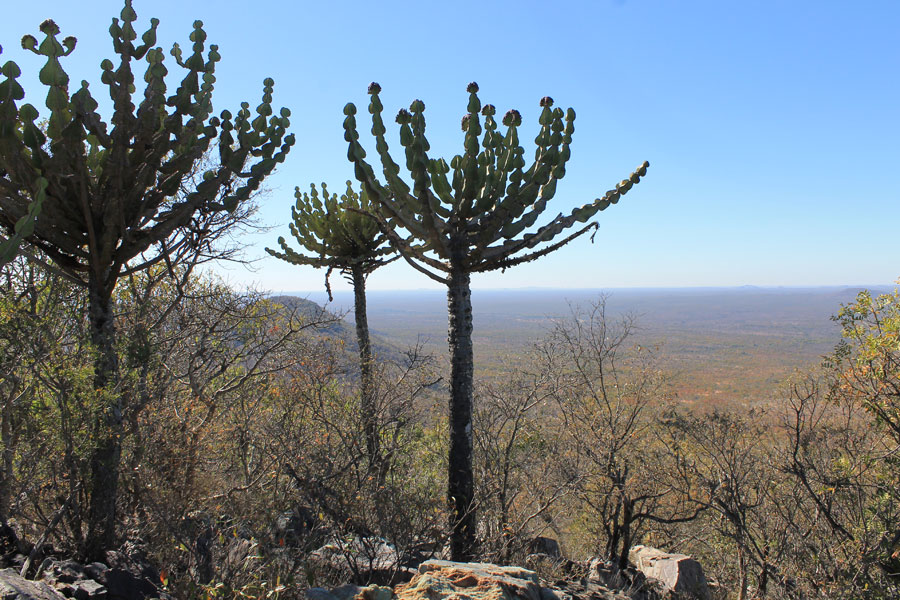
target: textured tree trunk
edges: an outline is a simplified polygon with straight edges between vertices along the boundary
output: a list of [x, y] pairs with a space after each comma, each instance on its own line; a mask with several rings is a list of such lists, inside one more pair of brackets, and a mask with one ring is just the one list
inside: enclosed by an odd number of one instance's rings
[[[0, 528], [6, 529], [12, 492], [12, 486], [14, 474], [14, 468], [15, 446], [13, 425], [14, 399], [18, 391], [18, 381], [11, 381], [12, 387], [2, 409], [3, 413], [0, 419]], [[0, 537], [0, 545], [2, 545], [2, 537]]]
[[768, 566], [765, 557], [760, 568], [760, 574], [758, 578], [758, 593], [759, 597], [763, 598], [767, 596], [768, 580]]
[[623, 503], [622, 534], [622, 547], [621, 552], [618, 557], [618, 567], [623, 570], [628, 567], [628, 560], [632, 537], [632, 523], [634, 519], [634, 510], [633, 503], [626, 498]]
[[14, 382], [8, 398], [3, 407], [2, 423], [0, 423], [0, 434], [2, 449], [2, 459], [0, 459], [0, 552], [10, 555], [14, 551], [20, 551], [20, 543], [14, 529], [8, 523], [10, 503], [12, 496], [12, 487], [14, 479], [14, 465], [16, 437], [13, 427], [13, 402], [18, 391], [18, 382]]
[[606, 529], [607, 537], [605, 551], [605, 557], [611, 561], [617, 561], [619, 557], [618, 551], [619, 543], [621, 536], [621, 528], [619, 520], [622, 509], [621, 499], [617, 499], [614, 510], [610, 516], [604, 520], [607, 522], [600, 524]]
[[448, 483], [448, 496], [451, 509], [451, 559], [455, 561], [466, 561], [472, 558], [475, 544], [474, 484], [472, 462], [473, 361], [472, 332], [473, 328], [469, 274], [458, 268], [451, 270], [448, 291], [449, 324], [448, 337], [451, 360], [451, 377], [449, 410], [450, 436]]
[[115, 547], [115, 515], [123, 426], [121, 396], [117, 387], [119, 374], [115, 343], [116, 339], [111, 295], [112, 291], [104, 280], [99, 282], [93, 273], [89, 285], [89, 310], [92, 341], [96, 353], [94, 381], [94, 386], [103, 408], [94, 425], [94, 440], [90, 464], [91, 472], [90, 501], [88, 520], [88, 533], [85, 543], [85, 557], [96, 560], [102, 558], [104, 551]]
[[368, 460], [371, 467], [378, 464], [380, 451], [376, 418], [376, 407], [374, 373], [374, 367], [367, 318], [366, 295], [365, 291], [366, 277], [362, 266], [356, 265], [351, 268], [352, 281], [354, 290], [356, 331], [361, 374], [361, 412]]

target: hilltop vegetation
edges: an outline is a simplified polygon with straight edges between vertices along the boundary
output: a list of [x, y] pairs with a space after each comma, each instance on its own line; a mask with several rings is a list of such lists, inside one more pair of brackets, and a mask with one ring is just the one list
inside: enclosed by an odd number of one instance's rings
[[[894, 572], [898, 540], [896, 401], [896, 296], [876, 298], [863, 294], [839, 314], [845, 341], [826, 368], [796, 375], [763, 402], [681, 403], [655, 348], [634, 342], [638, 324], [594, 302], [568, 318], [552, 321], [506, 365], [496, 363], [477, 372], [474, 441], [479, 522], [479, 558], [502, 563], [523, 562], [536, 535], [557, 537], [567, 557], [622, 557], [628, 546], [640, 542], [696, 555], [725, 592], [763, 597], [889, 597], [897, 591]], [[381, 539], [398, 550], [396, 567], [441, 552], [446, 539], [443, 476], [446, 447], [443, 361], [418, 350], [376, 355], [378, 433], [386, 458], [376, 473], [369, 466], [348, 326], [308, 301], [240, 293], [197, 275], [175, 287], [165, 272], [132, 277], [114, 300], [121, 329], [122, 393], [128, 399], [122, 461], [127, 467], [118, 512], [123, 533], [142, 540], [153, 561], [166, 571], [167, 589], [179, 596], [224, 592], [263, 596], [279, 584], [288, 588], [349, 578], [364, 582], [384, 572], [332, 570], [314, 552], [328, 543], [362, 552], [353, 540]], [[40, 556], [76, 553], [83, 530], [95, 394], [90, 386], [91, 352], [78, 289], [20, 260], [3, 268], [2, 310], [4, 461], [1, 498], [9, 556], [32, 546], [57, 511], [61, 516]], [[238, 543], [252, 544], [254, 560], [228, 561]]]
[[[844, 307], [834, 302], [840, 341], [821, 366], [788, 376], [786, 367], [805, 364], [808, 349], [833, 342], [817, 325], [778, 321], [777, 330], [698, 297], [682, 299], [642, 332], [638, 315], [608, 309], [606, 298], [591, 298], [525, 336], [505, 327], [503, 344], [484, 345], [470, 286], [472, 273], [501, 271], [540, 258], [599, 228], [595, 216], [621, 200], [648, 174], [648, 162], [596, 198], [551, 218], [544, 214], [569, 161], [576, 114], [544, 96], [530, 165], [519, 139], [522, 114], [481, 103], [475, 82], [468, 84], [461, 153], [446, 160], [429, 156], [423, 101], [415, 100], [395, 117], [411, 186], [389, 151], [378, 83], [369, 84], [369, 114], [381, 175], [367, 162], [352, 102], [343, 108], [347, 158], [361, 190], [338, 197], [297, 194], [292, 233], [305, 251], [280, 243], [280, 258], [347, 276], [354, 284], [354, 337], [339, 317], [303, 300], [230, 288], [201, 268], [212, 261], [240, 260], [240, 232], [252, 224], [257, 191], [294, 145], [288, 109], [273, 109], [274, 81], [266, 78], [260, 104], [212, 113], [218, 46], [208, 45], [201, 20], [193, 24], [190, 53], [156, 47], [156, 19], [139, 38], [136, 14], [129, 0], [110, 28], [115, 59], [102, 61], [100, 80], [112, 100], [112, 116], [104, 120], [86, 81], [72, 94], [62, 61], [77, 44], [49, 19], [21, 47], [39, 57], [47, 120], [27, 101], [16, 62], [3, 64], [0, 103], [0, 347], [0, 561], [30, 577], [59, 577], [63, 570], [97, 571], [108, 582], [129, 575], [146, 597], [168, 593], [180, 598], [299, 598], [314, 584], [403, 580], [421, 561], [434, 556], [508, 563], [537, 561], [545, 577], [579, 570], [573, 559], [594, 556], [611, 575], [626, 573], [631, 547], [641, 542], [697, 555], [715, 576], [721, 596], [744, 598], [893, 598], [900, 590], [900, 294], [862, 292]], [[445, 288], [448, 352], [430, 351], [409, 328], [392, 330], [390, 347], [369, 334], [365, 280], [376, 267], [398, 258]], [[703, 303], [703, 333], [676, 338], [664, 355], [655, 339], [680, 332], [679, 311]], [[172, 91], [168, 67], [182, 75]], [[707, 370], [688, 375], [686, 366], [699, 363]], [[501, 345], [509, 358], [489, 357]]]

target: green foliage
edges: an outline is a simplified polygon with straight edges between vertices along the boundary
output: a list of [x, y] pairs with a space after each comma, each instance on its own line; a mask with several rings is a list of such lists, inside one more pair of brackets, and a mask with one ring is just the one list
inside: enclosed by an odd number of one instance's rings
[[[30, 103], [21, 103], [26, 94], [17, 80], [21, 73], [16, 63], [6, 62], [0, 89], [0, 224], [46, 256], [69, 280], [88, 289], [91, 342], [96, 349], [94, 386], [105, 400], [90, 434], [95, 448], [91, 458], [90, 519], [83, 554], [99, 557], [115, 543], [116, 499], [127, 399], [120, 386], [114, 314], [111, 309], [113, 292], [120, 277], [163, 263], [170, 268], [200, 253], [214, 233], [217, 214], [237, 211], [284, 158], [295, 140], [287, 133], [289, 110], [272, 113], [273, 80], [264, 79], [262, 100], [253, 114], [245, 101], [235, 115], [226, 110], [215, 117], [212, 102], [218, 46], [207, 46], [202, 21], [194, 21], [189, 57], [175, 44], [170, 53], [184, 74], [173, 94], [169, 94], [163, 49], [155, 46], [158, 21], [154, 18], [136, 46], [135, 14], [130, 0], [126, 0], [119, 19], [114, 18], [109, 30], [117, 61], [102, 60], [100, 79], [111, 99], [113, 111], [107, 124], [97, 112], [98, 105], [84, 80], [77, 92], [69, 94], [69, 77], [60, 61], [75, 50], [75, 37], [58, 38], [61, 29], [49, 18], [40, 27], [42, 42], [30, 34], [22, 38], [22, 47], [45, 61], [38, 78], [47, 89], [45, 104], [48, 114], [46, 132], [37, 123], [40, 112]], [[135, 69], [145, 62], [143, 95], [136, 101]]]
[[0, 241], [0, 266], [7, 264], [15, 257], [21, 243], [24, 239], [33, 233], [36, 220], [40, 213], [43, 202], [46, 197], [46, 192], [47, 180], [43, 178], [39, 178], [37, 182], [37, 191], [34, 196], [34, 199], [28, 206], [26, 214], [19, 218], [16, 222], [13, 228], [13, 232], [10, 238]]
[[861, 292], [854, 303], [842, 307], [834, 319], [841, 325], [843, 341], [836, 351], [835, 361], [841, 370], [839, 384], [842, 390], [859, 399], [880, 425], [884, 427], [896, 441], [900, 444], [900, 291], [896, 290], [892, 293], [874, 297], [867, 291]]

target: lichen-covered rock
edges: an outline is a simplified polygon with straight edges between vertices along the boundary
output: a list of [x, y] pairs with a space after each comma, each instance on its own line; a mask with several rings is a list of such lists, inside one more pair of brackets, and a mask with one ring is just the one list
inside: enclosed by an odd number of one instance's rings
[[395, 598], [393, 590], [389, 587], [376, 585], [362, 586], [350, 585], [348, 584], [335, 589], [329, 592], [321, 588], [311, 588], [306, 591], [306, 597], [310, 600], [391, 600]]
[[624, 587], [613, 589], [592, 576], [568, 578], [543, 587], [535, 572], [525, 568], [514, 566], [502, 566], [486, 563], [462, 563], [440, 560], [428, 560], [421, 564], [416, 575], [407, 583], [397, 585], [392, 588], [373, 585], [365, 587], [345, 585], [330, 591], [319, 588], [312, 588], [306, 591], [307, 600], [660, 600], [669, 595], [656, 592], [657, 587], [644, 585], [648, 581], [641, 573], [632, 569], [634, 578], [623, 578]]
[[667, 553], [648, 546], [638, 545], [630, 549], [629, 556], [629, 561], [647, 577], [658, 581], [667, 589], [677, 594], [679, 598], [689, 598], [693, 600], [710, 600], [710, 591], [701, 566], [697, 561], [687, 555]]
[[438, 560], [429, 560], [420, 565], [418, 574], [407, 584], [397, 586], [394, 591], [399, 600], [434, 600], [438, 598], [465, 598], [475, 600], [542, 600], [541, 589], [536, 574], [532, 571], [519, 567], [506, 567], [483, 563], [460, 563]]

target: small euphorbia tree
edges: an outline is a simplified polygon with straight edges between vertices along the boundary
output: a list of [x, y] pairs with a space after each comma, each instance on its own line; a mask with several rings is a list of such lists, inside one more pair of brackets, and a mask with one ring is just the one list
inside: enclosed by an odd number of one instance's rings
[[[647, 172], [647, 162], [607, 193], [565, 215], [560, 214], [528, 234], [556, 191], [557, 183], [564, 175], [574, 128], [575, 111], [553, 108], [552, 98], [542, 98], [534, 162], [526, 168], [525, 151], [517, 138], [522, 119], [518, 111], [510, 110], [504, 117], [505, 134], [498, 131], [494, 106], [481, 104], [476, 83], [469, 84], [468, 112], [463, 118], [464, 152], [448, 162], [428, 157], [429, 144], [425, 136], [424, 102], [417, 100], [396, 115], [412, 188], [399, 176], [400, 168], [390, 155], [386, 139], [378, 83], [369, 86], [372, 129], [384, 177], [384, 184], [375, 174], [359, 141], [353, 103], [345, 106], [345, 139], [349, 142], [348, 159], [355, 164], [355, 176], [381, 210], [378, 219], [390, 241], [413, 267], [448, 287], [449, 345], [451, 355], [450, 434], [448, 493], [451, 509], [451, 552], [454, 560], [468, 559], [474, 549], [476, 520], [473, 503], [472, 437], [473, 355], [470, 274], [501, 270], [547, 255], [598, 226], [589, 219], [616, 202]], [[559, 235], [576, 226], [575, 231], [560, 239]], [[408, 233], [402, 234], [391, 226], [395, 223]]]
[[266, 248], [269, 254], [296, 265], [308, 265], [318, 268], [326, 268], [326, 289], [331, 299], [329, 278], [331, 271], [337, 270], [350, 279], [354, 290], [356, 328], [361, 376], [361, 414], [368, 458], [372, 466], [377, 462], [379, 454], [373, 362], [367, 317], [365, 285], [368, 274], [399, 257], [389, 244], [386, 235], [382, 233], [377, 222], [364, 213], [373, 211], [373, 207], [365, 191], [356, 194], [348, 180], [346, 192], [338, 198], [337, 194], [329, 195], [326, 185], [322, 183], [322, 196], [313, 184], [309, 193], [301, 193], [298, 187], [295, 191], [296, 203], [292, 210], [292, 221], [289, 226], [293, 237], [310, 255], [293, 250], [281, 236], [278, 240], [282, 253]]
[[[46, 88], [46, 127], [38, 126], [39, 110], [22, 101], [26, 93], [17, 81], [21, 69], [11, 61], [3, 65], [0, 86], [0, 225], [46, 255], [58, 271], [88, 291], [91, 338], [96, 350], [94, 385], [104, 409], [96, 422], [91, 460], [90, 503], [85, 553], [95, 557], [114, 545], [115, 513], [125, 398], [120, 388], [112, 294], [120, 277], [157, 264], [175, 264], [186, 249], [204, 243], [210, 214], [233, 210], [246, 201], [285, 156], [295, 139], [286, 133], [289, 111], [272, 114], [272, 79], [266, 79], [255, 117], [246, 101], [235, 114], [225, 110], [215, 117], [212, 102], [215, 65], [221, 59], [216, 45], [207, 46], [201, 20], [195, 22], [191, 35], [192, 49], [186, 57], [177, 43], [170, 52], [183, 74], [176, 90], [168, 94], [163, 49], [155, 46], [158, 21], [153, 18], [139, 45], [133, 24], [138, 17], [127, 0], [119, 19], [113, 19], [110, 31], [118, 63], [103, 60], [101, 80], [111, 98], [112, 114], [108, 125], [97, 112], [98, 104], [84, 81], [76, 93], [69, 95], [69, 78], [59, 60], [75, 50], [74, 36], [58, 41], [59, 27], [50, 19], [41, 24], [42, 42], [29, 34], [22, 38], [22, 47], [46, 61], [38, 76]], [[135, 69], [146, 85], [136, 98]]]

